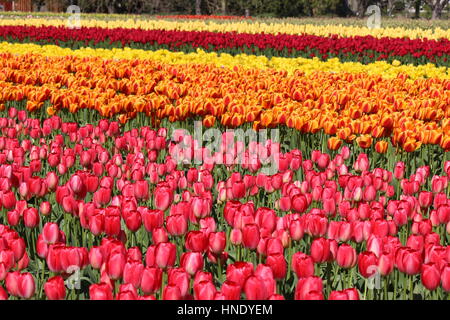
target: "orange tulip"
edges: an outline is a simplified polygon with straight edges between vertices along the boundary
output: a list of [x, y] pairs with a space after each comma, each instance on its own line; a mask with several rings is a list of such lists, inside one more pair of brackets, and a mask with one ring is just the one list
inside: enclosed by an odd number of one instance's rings
[[388, 143], [385, 141], [378, 141], [375, 145], [375, 149], [377, 153], [383, 154], [387, 152], [388, 147]]
[[205, 126], [207, 128], [212, 128], [210, 127], [214, 126], [216, 118], [215, 117], [211, 115], [207, 115], [203, 120], [203, 126]]
[[372, 138], [368, 135], [363, 135], [356, 138], [356, 141], [361, 148], [369, 148], [372, 144]]
[[446, 137], [442, 139], [441, 146], [445, 151], [446, 152], [450, 151], [450, 136], [446, 136]]
[[327, 146], [329, 150], [334, 150], [332, 151], [338, 150], [341, 146], [343, 142], [342, 141], [342, 140], [336, 137], [330, 137], [327, 142]]
[[407, 152], [412, 152], [417, 150], [422, 144], [422, 143], [414, 139], [410, 138], [408, 138], [403, 145], [403, 149]]

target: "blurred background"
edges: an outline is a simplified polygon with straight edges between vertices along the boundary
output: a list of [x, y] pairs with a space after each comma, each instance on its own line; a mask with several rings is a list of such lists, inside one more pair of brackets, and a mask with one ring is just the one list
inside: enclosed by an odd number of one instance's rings
[[0, 0], [0, 11], [47, 12], [65, 12], [69, 5], [78, 5], [83, 13], [89, 13], [156, 14], [162, 15], [166, 14], [229, 15], [263, 17], [267, 18], [274, 17], [315, 17], [319, 16], [342, 17], [363, 17], [365, 12], [370, 5], [378, 5], [381, 9], [383, 16], [399, 18], [448, 19], [450, 9], [449, 0], [384, 0], [380, 1], [366, 0], [14, 0]]

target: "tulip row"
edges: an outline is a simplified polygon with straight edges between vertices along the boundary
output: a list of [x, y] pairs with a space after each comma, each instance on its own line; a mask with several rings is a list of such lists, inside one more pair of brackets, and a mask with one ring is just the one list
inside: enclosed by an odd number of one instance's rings
[[[299, 149], [280, 150], [284, 142], [270, 140], [246, 143], [236, 139], [233, 132], [222, 133], [218, 150], [209, 149], [184, 131], [144, 126], [133, 128], [137, 120], [131, 120], [130, 130], [123, 129], [118, 122], [103, 119], [94, 125], [80, 118], [77, 122], [63, 120], [73, 115], [67, 113], [42, 119], [30, 118], [26, 111], [11, 107], [0, 114], [0, 202], [0, 298], [95, 299], [356, 299], [444, 298], [450, 290], [450, 198], [450, 160], [439, 167], [422, 166], [412, 170], [401, 161], [386, 168], [375, 167], [365, 153], [355, 154], [346, 145], [332, 156], [314, 149], [309, 160]], [[261, 169], [266, 160], [275, 155], [276, 171], [266, 175]], [[192, 164], [193, 159], [202, 160], [201, 166]]]
[[[391, 25], [387, 27], [370, 29], [365, 26], [346, 25], [350, 19], [336, 20], [325, 24], [320, 22], [327, 20], [299, 19], [259, 19], [247, 18], [242, 21], [223, 21], [217, 16], [193, 16], [197, 20], [179, 21], [173, 16], [142, 17], [138, 16], [121, 16], [108, 15], [108, 20], [101, 16], [82, 15], [80, 22], [82, 27], [93, 27], [113, 29], [120, 28], [151, 30], [173, 30], [188, 31], [227, 32], [256, 34], [265, 33], [263, 34], [313, 35], [323, 37], [337, 36], [341, 37], [370, 36], [377, 38], [391, 38], [430, 39], [434, 40], [445, 39], [450, 39], [450, 32], [447, 24], [436, 27], [437, 22], [433, 20], [433, 25], [420, 27], [423, 21], [415, 21], [414, 26], [407, 28], [393, 25], [388, 21], [384, 20], [383, 25]], [[26, 19], [20, 18], [3, 18], [0, 22], [0, 26], [46, 26], [63, 27], [67, 26], [67, 19], [58, 17], [46, 18], [33, 18], [27, 17]], [[352, 24], [359, 24], [352, 20]], [[199, 21], [198, 17], [205, 21]], [[184, 20], [188, 16], [183, 16]]]
[[113, 29], [95, 28], [82, 28], [78, 29], [49, 26], [45, 27], [23, 26], [0, 26], [0, 38], [10, 41], [29, 42], [35, 42], [43, 44], [52, 43], [73, 48], [78, 48], [82, 46], [89, 46], [105, 48], [130, 46], [134, 48], [147, 49], [169, 49], [174, 51], [191, 52], [198, 48], [210, 51], [236, 54], [245, 53], [269, 56], [294, 57], [317, 57], [324, 60], [332, 57], [336, 57], [343, 61], [357, 61], [368, 63], [380, 60], [386, 60], [391, 61], [398, 60], [404, 63], [421, 64], [433, 63], [444, 66], [449, 66], [448, 58], [450, 54], [450, 40], [446, 39], [435, 40], [399, 38], [375, 38], [371, 36], [357, 36], [346, 38], [336, 36], [324, 37], [312, 35], [260, 34], [232, 33], [218, 33], [202, 31], [148, 30], [117, 28]]
[[156, 16], [156, 19], [171, 19], [192, 20], [252, 20], [255, 18], [243, 16], [238, 16], [216, 15], [164, 15], [162, 16]]
[[436, 66], [432, 64], [415, 66], [409, 65], [402, 65], [398, 60], [390, 64], [384, 61], [378, 61], [367, 65], [355, 62], [340, 63], [338, 59], [334, 58], [322, 62], [316, 58], [311, 59], [299, 58], [286, 58], [276, 57], [268, 58], [264, 56], [260, 56], [241, 54], [234, 56], [226, 54], [208, 53], [200, 49], [195, 52], [186, 54], [179, 52], [171, 52], [167, 50], [150, 51], [126, 48], [101, 49], [85, 48], [74, 50], [53, 45], [45, 45], [9, 43], [3, 42], [0, 46], [0, 52], [9, 53], [15, 55], [38, 54], [50, 57], [56, 57], [75, 56], [81, 58], [88, 58], [99, 57], [104, 59], [125, 60], [152, 60], [168, 64], [212, 64], [218, 67], [254, 69], [274, 69], [280, 71], [286, 71], [290, 76], [299, 70], [309, 75], [318, 71], [324, 71], [334, 73], [365, 73], [382, 76], [389, 79], [395, 78], [401, 75], [405, 75], [414, 80], [426, 78], [450, 79], [450, 74], [448, 68]]
[[[200, 116], [205, 127], [217, 126], [230, 127], [251, 126], [255, 129], [281, 126], [290, 131], [292, 142], [303, 141], [310, 145], [318, 142], [320, 147], [324, 147], [328, 138], [329, 150], [337, 150], [343, 142], [356, 143], [363, 149], [371, 148], [373, 144], [377, 153], [387, 153], [389, 144], [386, 140], [390, 138], [392, 146], [411, 152], [419, 150], [422, 145], [430, 145], [428, 157], [434, 159], [434, 145], [449, 151], [450, 143], [448, 115], [450, 96], [450, 81], [442, 79], [426, 79], [408, 80], [405, 74], [391, 80], [365, 74], [333, 73], [318, 72], [307, 75], [298, 70], [292, 77], [284, 71], [250, 69], [244, 72], [238, 66], [231, 69], [199, 64], [173, 65], [145, 60], [133, 60], [106, 61], [98, 58], [54, 57], [2, 54], [0, 84], [3, 89], [0, 100], [8, 105], [19, 106], [25, 98], [27, 110], [51, 114], [66, 109], [73, 113], [95, 110], [102, 116], [117, 117], [123, 123], [144, 113], [148, 118], [142, 121], [146, 123], [151, 120], [154, 126], [164, 119], [174, 122]], [[304, 133], [315, 134], [312, 138], [306, 137]]]

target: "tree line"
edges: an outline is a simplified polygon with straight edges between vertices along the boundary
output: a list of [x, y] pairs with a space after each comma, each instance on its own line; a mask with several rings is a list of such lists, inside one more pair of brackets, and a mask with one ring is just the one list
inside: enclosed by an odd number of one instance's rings
[[[398, 14], [407, 14], [416, 18], [423, 17], [429, 17], [433, 19], [438, 19], [442, 17], [444, 12], [450, 8], [449, 0], [52, 0], [60, 1], [62, 7], [74, 4], [80, 6], [82, 12], [109, 13], [162, 14], [174, 13], [181, 14], [189, 14], [242, 15], [269, 17], [296, 17], [307, 16], [311, 17], [328, 15], [345, 17], [352, 16], [362, 17], [370, 5], [378, 5], [381, 9], [383, 14], [391, 15]], [[51, 0], [34, 0], [35, 5], [40, 6]]]

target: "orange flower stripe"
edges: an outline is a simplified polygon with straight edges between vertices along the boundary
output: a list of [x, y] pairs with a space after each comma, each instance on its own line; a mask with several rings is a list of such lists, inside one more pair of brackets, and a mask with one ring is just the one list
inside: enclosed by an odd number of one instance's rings
[[[308, 133], [324, 132], [334, 138], [327, 141], [330, 149], [336, 149], [342, 141], [349, 142], [356, 141], [361, 148], [371, 147], [373, 139], [390, 138], [393, 145], [412, 152], [424, 144], [439, 145], [446, 150], [450, 150], [450, 79], [422, 79], [412, 80], [401, 74], [393, 80], [365, 73], [331, 73], [319, 71], [307, 75], [299, 71], [290, 76], [284, 71], [220, 67], [204, 64], [183, 64], [175, 65], [149, 60], [106, 60], [96, 57], [83, 58], [73, 57], [47, 57], [36, 54], [18, 55], [0, 54], [0, 105], [5, 102], [27, 100], [27, 110], [32, 111], [42, 109], [45, 104], [47, 113], [53, 114], [64, 108], [73, 113], [83, 109], [97, 110], [104, 117], [116, 117], [123, 123], [140, 112], [159, 120], [167, 118], [171, 121], [178, 121], [197, 116], [202, 116], [204, 125], [208, 127], [220, 124], [227, 127], [236, 127], [249, 122], [255, 129], [283, 125]], [[383, 142], [376, 147], [384, 152], [387, 146]]]

